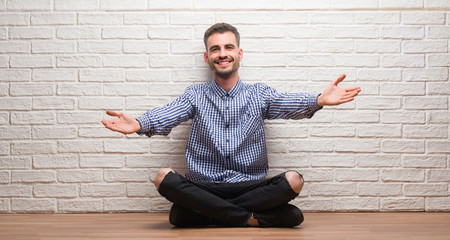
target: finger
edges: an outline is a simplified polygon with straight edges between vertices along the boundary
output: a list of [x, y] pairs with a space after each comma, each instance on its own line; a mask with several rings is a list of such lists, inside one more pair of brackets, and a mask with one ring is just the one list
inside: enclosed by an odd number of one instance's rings
[[339, 78], [334, 81], [334, 85], [336, 86], [345, 79], [346, 75], [344, 74], [343, 74], [338, 77]]
[[115, 116], [118, 117], [122, 115], [122, 113], [109, 110], [107, 110], [106, 113], [111, 116]]
[[348, 92], [353, 91], [361, 91], [360, 87], [351, 87], [349, 88], [344, 88], [344, 90]]

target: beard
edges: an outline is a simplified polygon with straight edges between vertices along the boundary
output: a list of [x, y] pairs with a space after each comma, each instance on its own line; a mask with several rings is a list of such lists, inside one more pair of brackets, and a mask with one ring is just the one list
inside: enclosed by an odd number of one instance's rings
[[[219, 58], [213, 61], [209, 60], [209, 65], [213, 73], [217, 76], [221, 78], [227, 78], [229, 77], [238, 71], [240, 62], [238, 57], [236, 61], [236, 59], [231, 57], [226, 57], [222, 58]], [[219, 61], [223, 61], [224, 60], [229, 60], [231, 63], [231, 68], [229, 67], [226, 69], [222, 69], [219, 65]]]

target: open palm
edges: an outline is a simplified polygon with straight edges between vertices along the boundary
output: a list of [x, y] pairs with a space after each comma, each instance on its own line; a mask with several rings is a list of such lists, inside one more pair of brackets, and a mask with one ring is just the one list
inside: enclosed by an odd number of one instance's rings
[[110, 120], [102, 120], [102, 122], [105, 126], [107, 128], [114, 131], [120, 132], [124, 134], [128, 134], [132, 133], [137, 132], [140, 130], [140, 125], [138, 121], [136, 119], [129, 115], [121, 112], [107, 111], [106, 113], [111, 116], [116, 116], [117, 118]]
[[361, 90], [360, 87], [342, 88], [338, 86], [339, 83], [343, 81], [346, 76], [347, 75], [343, 74], [340, 77], [328, 85], [318, 99], [318, 105], [320, 106], [333, 105], [337, 105], [348, 102], [349, 102], [355, 99], [353, 98], [358, 95], [358, 94]]

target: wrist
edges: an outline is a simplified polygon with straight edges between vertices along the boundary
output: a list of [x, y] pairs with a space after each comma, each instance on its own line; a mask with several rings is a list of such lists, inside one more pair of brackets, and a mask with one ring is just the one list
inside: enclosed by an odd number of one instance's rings
[[317, 105], [321, 107], [325, 106], [324, 105], [323, 103], [323, 99], [322, 94], [319, 94], [317, 98]]

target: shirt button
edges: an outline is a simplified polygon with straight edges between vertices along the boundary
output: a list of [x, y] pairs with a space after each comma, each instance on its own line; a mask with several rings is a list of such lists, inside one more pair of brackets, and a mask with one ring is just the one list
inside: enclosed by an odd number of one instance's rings
[[230, 156], [227, 156], [226, 159], [229, 160], [230, 160]]
[[226, 142], [229, 142], [231, 140], [227, 139]]
[[229, 124], [225, 124], [227, 125], [224, 127], [229, 128]]

